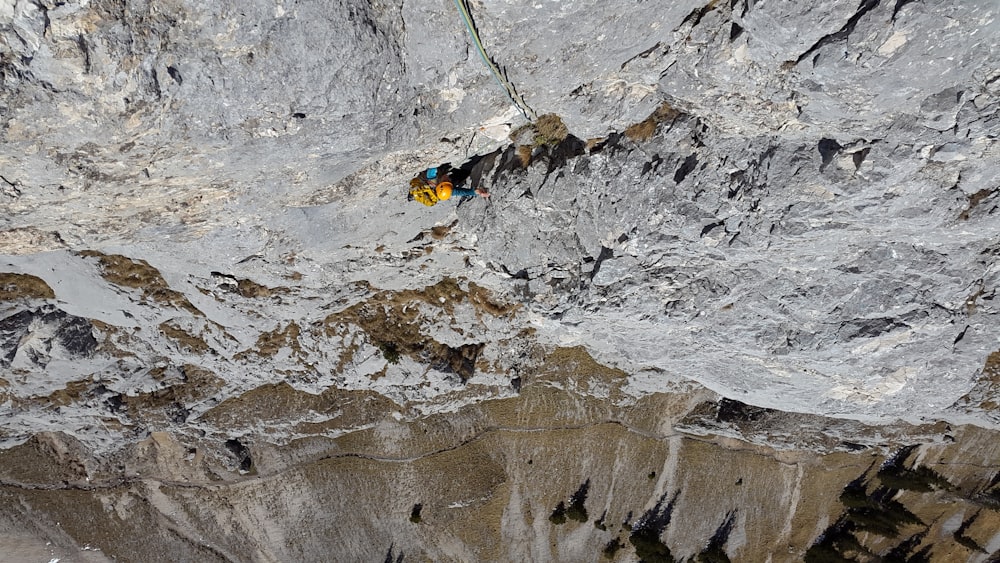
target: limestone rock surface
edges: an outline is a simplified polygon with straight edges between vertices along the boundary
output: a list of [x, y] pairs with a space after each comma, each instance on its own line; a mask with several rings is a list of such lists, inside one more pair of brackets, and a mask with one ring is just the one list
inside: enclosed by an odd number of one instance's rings
[[[869, 0], [807, 4], [774, 0], [605, 2], [280, 0], [0, 0], [0, 541], [14, 558], [77, 561], [659, 560], [744, 561], [858, 560], [990, 561], [999, 551], [1000, 320], [995, 299], [1000, 276], [1000, 10], [995, 1]], [[409, 179], [427, 167], [446, 164], [492, 195], [425, 206], [405, 200]]]

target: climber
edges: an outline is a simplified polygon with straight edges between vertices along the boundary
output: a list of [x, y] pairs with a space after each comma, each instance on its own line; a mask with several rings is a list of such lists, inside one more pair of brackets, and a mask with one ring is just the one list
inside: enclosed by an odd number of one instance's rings
[[[410, 181], [410, 188], [407, 201], [415, 200], [427, 206], [433, 206], [439, 201], [449, 199], [453, 197], [472, 197], [478, 195], [484, 198], [490, 197], [489, 192], [481, 187], [473, 189], [466, 189], [455, 187], [449, 172], [450, 166], [446, 165], [439, 168], [430, 168], [422, 172]], [[464, 178], [455, 182], [460, 184]]]

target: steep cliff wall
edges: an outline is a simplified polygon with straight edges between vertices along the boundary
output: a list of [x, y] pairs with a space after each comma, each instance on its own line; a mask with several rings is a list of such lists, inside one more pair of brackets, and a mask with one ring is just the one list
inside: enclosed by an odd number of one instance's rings
[[[0, 534], [29, 557], [137, 560], [566, 560], [682, 558], [790, 561], [827, 557], [986, 561], [997, 549], [998, 278], [999, 11], [994, 2], [866, 1], [803, 6], [787, 2], [475, 2], [465, 5], [481, 45], [525, 107], [515, 107], [477, 51], [454, 2], [0, 0], [0, 106], [4, 143], [0, 156], [0, 478], [5, 498]], [[481, 182], [493, 196], [425, 208], [404, 198], [408, 179], [428, 165], [470, 166], [487, 153]]]

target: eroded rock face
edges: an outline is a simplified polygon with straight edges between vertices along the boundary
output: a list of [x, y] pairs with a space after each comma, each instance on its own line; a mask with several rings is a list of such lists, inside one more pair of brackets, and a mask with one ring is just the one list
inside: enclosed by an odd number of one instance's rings
[[45, 370], [52, 359], [70, 360], [90, 357], [97, 348], [97, 342], [93, 335], [93, 325], [86, 319], [70, 315], [51, 306], [34, 309], [23, 309], [0, 320], [0, 367], [16, 370]]
[[[0, 454], [5, 507], [35, 523], [34, 533], [65, 549], [69, 537], [110, 557], [129, 560], [139, 553], [154, 560], [251, 560], [264, 554], [275, 559], [321, 560], [333, 551], [364, 559], [395, 558], [520, 560], [649, 559], [655, 554], [680, 560], [710, 553], [735, 560], [800, 561], [833, 553], [849, 557], [872, 553], [980, 559], [997, 548], [996, 434], [976, 428], [876, 426], [766, 410], [724, 399], [695, 385], [678, 383], [670, 394], [651, 394], [637, 401], [616, 390], [627, 374], [598, 365], [581, 349], [560, 349], [526, 379], [519, 396], [486, 402], [411, 422], [380, 414], [369, 427], [335, 437], [315, 437], [277, 446], [260, 441], [227, 440], [229, 470], [214, 460], [209, 440], [177, 440], [157, 431], [118, 456], [95, 461], [65, 436], [42, 436]], [[245, 412], [274, 402], [253, 403], [248, 395]], [[923, 444], [899, 449], [890, 444], [911, 441]], [[263, 411], [260, 421], [277, 425]]]
[[650, 118], [649, 137], [617, 135], [587, 151], [573, 149], [574, 138], [534, 150], [534, 161], [525, 168], [500, 165], [489, 183], [494, 191], [490, 206], [460, 206], [459, 216], [476, 231], [482, 260], [510, 276], [526, 302], [574, 327], [562, 333], [592, 346], [605, 359], [626, 357], [636, 368], [652, 365], [688, 376], [735, 397], [771, 407], [876, 419], [936, 417], [966, 393], [995, 345], [996, 308], [989, 305], [999, 272], [989, 257], [996, 249], [997, 215], [962, 194], [960, 176], [989, 173], [984, 152], [942, 180], [942, 166], [919, 152], [908, 137], [886, 138], [849, 149], [826, 138], [800, 141], [772, 136], [738, 138], [680, 110], [663, 109], [661, 119]]
[[[838, 2], [805, 6], [771, 2], [493, 2], [468, 4], [483, 46], [538, 119], [528, 127], [473, 50], [464, 24], [451, 2], [18, 1], [0, 2], [0, 105], [4, 143], [0, 155], [0, 446], [0, 538], [25, 547], [25, 558], [180, 560], [327, 560], [336, 548], [348, 559], [515, 560], [767, 560], [913, 558], [986, 560], [1000, 548], [996, 516], [998, 204], [998, 10], [994, 2]], [[426, 208], [404, 201], [407, 181], [423, 168], [449, 162], [494, 195]]]

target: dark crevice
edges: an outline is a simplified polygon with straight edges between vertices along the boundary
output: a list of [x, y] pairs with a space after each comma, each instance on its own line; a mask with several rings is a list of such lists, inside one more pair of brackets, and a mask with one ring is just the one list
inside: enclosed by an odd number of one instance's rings
[[690, 22], [692, 28], [697, 26], [704, 17], [706, 15], [710, 12], [716, 9], [716, 1], [712, 0], [704, 6], [692, 10], [684, 19], [678, 29], [686, 24]]
[[590, 479], [587, 479], [571, 497], [569, 506], [566, 513], [569, 518], [582, 523], [588, 521], [589, 516], [585, 507], [586, 499], [589, 491], [590, 483]]
[[417, 503], [412, 506], [410, 517], [410, 521], [414, 523], [420, 523], [422, 518], [421, 517], [421, 513], [423, 506], [421, 503]]
[[230, 439], [225, 442], [225, 447], [236, 457], [239, 464], [239, 470], [242, 472], [247, 472], [251, 471], [253, 465], [252, 460], [251, 453], [248, 447], [242, 443], [237, 439]]
[[158, 101], [162, 96], [162, 91], [159, 80], [158, 75], [155, 69], [151, 69], [149, 73], [151, 81], [151, 92]]
[[77, 44], [84, 57], [84, 74], [90, 74], [92, 69], [91, 52], [84, 35], [81, 34], [77, 36]]
[[964, 329], [957, 335], [953, 342], [953, 346], [955, 345], [965, 337], [967, 331], [970, 327], [970, 325], [966, 325]]
[[734, 21], [731, 25], [729, 38], [731, 42], [735, 41], [744, 32], [744, 28], [737, 24]]
[[513, 279], [518, 280], [530, 280], [529, 275], [527, 269], [521, 269], [516, 272], [512, 273], [505, 265], [501, 265], [502, 271]]
[[590, 149], [590, 154], [596, 154], [607, 150], [610, 155], [613, 155], [625, 149], [622, 146], [621, 140], [623, 135], [617, 132], [609, 134], [607, 138]]
[[852, 154], [852, 160], [856, 170], [860, 169], [861, 165], [865, 160], [870, 152], [871, 148], [865, 148]]
[[596, 262], [590, 276], [590, 279], [593, 280], [598, 273], [601, 267], [603, 262], [608, 259], [613, 258], [614, 252], [612, 249], [602, 246], [600, 253], [596, 260]]
[[820, 168], [821, 172], [830, 164], [843, 147], [834, 139], [824, 138], [818, 142], [817, 148], [821, 156], [822, 160]]
[[573, 135], [569, 135], [556, 145], [548, 150], [548, 166], [545, 179], [554, 171], [565, 167], [568, 161], [586, 153], [586, 143]]
[[856, 12], [841, 29], [834, 33], [826, 35], [821, 38], [797, 58], [795, 63], [798, 64], [819, 49], [829, 44], [846, 40], [853, 31], [857, 24], [864, 15], [879, 5], [880, 0], [862, 0]]
[[[639, 58], [646, 58], [662, 45], [659, 41], [651, 47], [630, 58], [621, 64], [620, 70], [624, 70], [627, 65], [633, 61]], [[581, 89], [579, 88], [575, 90], [574, 89], [574, 93]]]
[[703, 227], [700, 234], [700, 237], [703, 237], [709, 233], [717, 227], [724, 226], [725, 222], [722, 220], [718, 220]]
[[644, 163], [642, 170], [640, 174], [642, 177], [651, 172], [656, 172], [663, 161], [662, 157], [658, 153], [653, 155], [649, 162]]
[[454, 373], [459, 376], [460, 380], [465, 383], [475, 375], [475, 364], [485, 344], [480, 343], [478, 344], [468, 344], [453, 348], [442, 344], [443, 352], [439, 354], [438, 361], [432, 366], [445, 373]]
[[981, 511], [977, 511], [970, 517], [964, 520], [960, 526], [953, 533], [953, 539], [959, 544], [974, 552], [983, 553], [989, 553], [973, 539], [965, 534], [966, 530], [975, 522]]
[[716, 421], [721, 422], [750, 422], [756, 420], [761, 419], [774, 412], [769, 409], [754, 406], [732, 399], [724, 398], [718, 402], [718, 410], [716, 414]]
[[517, 146], [511, 143], [500, 156], [500, 161], [492, 177], [491, 183], [498, 185], [500, 174], [523, 170], [523, 165], [517, 153]]
[[898, 319], [886, 317], [879, 317], [877, 318], [863, 318], [855, 319], [842, 323], [837, 333], [847, 340], [859, 338], [873, 338], [900, 328], [909, 328], [909, 325]]
[[167, 66], [167, 71], [170, 77], [179, 85], [183, 85], [183, 79], [180, 72], [176, 67], [172, 66]]
[[698, 164], [698, 160], [696, 155], [693, 153], [686, 158], [675, 173], [674, 178], [675, 183], [679, 184], [681, 182], [686, 178], [688, 174], [694, 170]]

